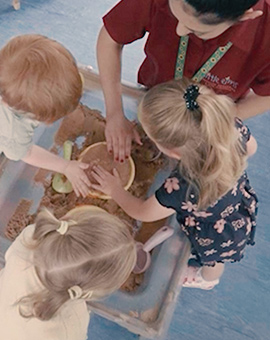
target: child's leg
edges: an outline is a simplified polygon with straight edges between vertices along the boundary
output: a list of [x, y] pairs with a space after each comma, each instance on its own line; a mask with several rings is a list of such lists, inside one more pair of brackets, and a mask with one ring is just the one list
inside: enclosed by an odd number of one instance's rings
[[202, 270], [201, 271], [202, 278], [206, 281], [212, 281], [220, 278], [224, 271], [224, 263], [216, 263], [214, 267], [207, 266], [203, 266]]
[[20, 0], [13, 0], [12, 3], [13, 6], [15, 10], [19, 10], [20, 8]]
[[194, 273], [194, 277], [192, 278], [186, 278], [183, 283], [183, 287], [195, 288], [206, 289], [204, 290], [209, 290], [213, 288], [219, 283], [219, 279], [221, 276], [224, 270], [224, 264], [222, 263], [215, 263], [217, 264], [213, 267], [208, 266], [204, 266], [198, 269], [199, 268], [193, 268]]

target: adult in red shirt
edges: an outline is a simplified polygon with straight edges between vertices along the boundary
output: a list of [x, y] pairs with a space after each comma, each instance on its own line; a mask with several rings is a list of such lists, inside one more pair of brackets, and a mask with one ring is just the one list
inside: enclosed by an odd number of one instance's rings
[[270, 0], [246, 0], [242, 1], [230, 0], [122, 0], [103, 18], [104, 24], [100, 32], [97, 47], [98, 64], [105, 98], [107, 120], [106, 131], [106, 138], [108, 146], [108, 151], [113, 151], [116, 159], [122, 161], [129, 155], [132, 137], [139, 143], [139, 138], [132, 124], [124, 116], [121, 97], [121, 55], [123, 46], [143, 37], [147, 31], [149, 35], [145, 47], [146, 58], [140, 68], [138, 75], [138, 82], [149, 88], [157, 84], [174, 78], [180, 38], [184, 36], [189, 36], [183, 71], [183, 76], [190, 78], [197, 72], [219, 47], [225, 46], [230, 41], [231, 47], [200, 81], [213, 89], [218, 93], [229, 95], [237, 102], [238, 116], [244, 119], [263, 112], [270, 108]]

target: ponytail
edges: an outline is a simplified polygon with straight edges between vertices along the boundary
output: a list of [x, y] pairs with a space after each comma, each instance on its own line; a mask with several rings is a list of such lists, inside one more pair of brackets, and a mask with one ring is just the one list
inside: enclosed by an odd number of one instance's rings
[[[29, 295], [19, 300], [19, 311], [22, 316], [28, 318], [35, 317], [41, 320], [49, 320], [64, 303], [70, 298], [67, 290], [51, 291], [45, 289], [38, 293]], [[52, 242], [50, 247], [54, 247], [54, 243], [61, 241], [61, 234], [59, 230], [64, 221], [67, 226], [71, 226], [76, 224], [76, 222], [71, 220], [65, 221], [58, 220], [51, 212], [50, 210], [43, 208], [37, 216], [35, 229], [32, 237], [34, 241], [33, 245], [29, 245], [29, 249], [38, 249], [39, 245], [43, 243]], [[46, 281], [46, 277], [40, 277], [42, 282]], [[40, 276], [40, 270], [37, 269], [38, 276]], [[36, 266], [39, 266], [38, 260], [36, 260]]]
[[50, 320], [63, 304], [69, 300], [79, 299], [88, 300], [96, 300], [118, 289], [127, 279], [135, 265], [136, 259], [136, 251], [135, 242], [130, 234], [128, 227], [118, 218], [97, 207], [89, 206], [83, 206], [71, 210], [60, 221], [46, 208], [37, 215], [35, 229], [32, 237], [33, 243], [29, 247], [33, 252], [34, 266], [39, 279], [44, 288], [42, 291], [25, 296], [18, 301], [20, 313], [25, 318], [35, 317], [41, 320]]
[[235, 184], [243, 172], [246, 166], [246, 161], [247, 157], [244, 157], [245, 152], [240, 141], [238, 132], [235, 126], [235, 105], [231, 99], [224, 95], [217, 95], [211, 90], [204, 86], [200, 86], [200, 94], [197, 100], [202, 116], [200, 126], [201, 137], [205, 142], [198, 151], [203, 157], [203, 163], [200, 171], [196, 174], [199, 181], [199, 195], [198, 208], [206, 208], [214, 201], [226, 194]]
[[179, 153], [181, 157], [179, 165], [181, 174], [195, 190], [198, 195], [198, 209], [204, 209], [228, 192], [234, 185], [243, 172], [246, 166], [246, 159], [245, 152], [240, 144], [238, 132], [235, 127], [235, 105], [231, 99], [223, 95], [218, 95], [205, 86], [198, 84], [192, 88], [191, 82], [185, 79], [179, 81], [175, 80], [155, 86], [146, 93], [139, 106], [139, 118], [147, 134], [157, 143], [168, 150], [179, 148]]
[[57, 311], [69, 298], [68, 292], [56, 293], [52, 293], [46, 290], [43, 291], [35, 294], [31, 294], [22, 298], [18, 302], [20, 315], [26, 318], [30, 318], [34, 317], [38, 319], [43, 321], [50, 320]]

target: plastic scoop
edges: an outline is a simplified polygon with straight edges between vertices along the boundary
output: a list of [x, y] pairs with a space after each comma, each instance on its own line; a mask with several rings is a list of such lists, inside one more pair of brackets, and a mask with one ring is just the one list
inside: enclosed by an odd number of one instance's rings
[[160, 229], [144, 244], [137, 242], [136, 246], [137, 248], [137, 261], [135, 266], [133, 270], [133, 273], [138, 274], [142, 273], [147, 270], [150, 265], [151, 261], [151, 257], [150, 252], [153, 248], [160, 244], [170, 237], [174, 233], [174, 229], [173, 228], [168, 226], [165, 226]]
[[[53, 178], [52, 185], [53, 188], [56, 192], [61, 193], [69, 193], [73, 191], [72, 185], [64, 175], [59, 173], [56, 173]], [[66, 160], [70, 160], [72, 152], [72, 148], [73, 144], [71, 141], [68, 140], [64, 142], [63, 147], [63, 158]]]

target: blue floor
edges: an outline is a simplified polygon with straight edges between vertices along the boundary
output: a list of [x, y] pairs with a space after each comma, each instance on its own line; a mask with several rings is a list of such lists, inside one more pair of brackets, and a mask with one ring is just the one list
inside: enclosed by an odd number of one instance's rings
[[[259, 145], [257, 154], [249, 162], [249, 174], [252, 184], [260, 198], [260, 206], [256, 239], [256, 245], [247, 249], [245, 257], [239, 264], [228, 264], [223, 277], [219, 286], [212, 291], [207, 292], [198, 290], [182, 289], [166, 340], [194, 340], [199, 338], [203, 340], [265, 340], [270, 339], [270, 210], [269, 202], [270, 184], [270, 154], [269, 150], [270, 140], [270, 114], [266, 113], [247, 122]], [[95, 47], [98, 30], [102, 26], [101, 16], [117, 1], [113, 0], [21, 0], [21, 10], [15, 12], [11, 6], [11, 0], [1, 0], [0, 7], [0, 47], [11, 37], [19, 34], [30, 33], [39, 33], [55, 39], [64, 44], [74, 55], [78, 62], [87, 65], [92, 65], [96, 70]], [[97, 316], [92, 316], [89, 332], [89, 340], [135, 340], [137, 336], [115, 324]], [[123, 79], [135, 83], [138, 66], [143, 57], [142, 41], [125, 48], [125, 55], [123, 65]], [[91, 107], [91, 103], [85, 103]]]

